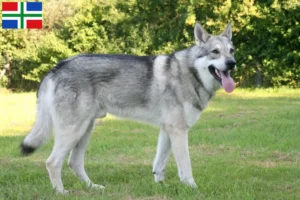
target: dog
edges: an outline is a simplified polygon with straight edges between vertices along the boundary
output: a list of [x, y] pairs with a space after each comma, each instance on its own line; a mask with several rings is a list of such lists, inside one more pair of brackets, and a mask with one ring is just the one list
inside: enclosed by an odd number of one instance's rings
[[37, 93], [37, 113], [35, 125], [21, 144], [21, 154], [29, 155], [46, 141], [54, 129], [55, 141], [51, 155], [45, 163], [54, 189], [61, 193], [66, 193], [61, 178], [61, 171], [63, 162], [69, 152], [68, 165], [74, 173], [90, 187], [95, 188], [104, 188], [104, 186], [93, 183], [88, 176], [84, 168], [84, 156], [90, 136], [94, 127], [95, 119], [105, 117], [107, 113], [117, 116], [145, 122], [159, 126], [160, 130], [156, 154], [153, 165], [154, 181], [158, 182], [164, 180], [164, 170], [172, 150], [178, 167], [178, 174], [181, 182], [194, 188], [198, 188], [193, 178], [188, 146], [188, 131], [196, 122], [203, 111], [218, 89], [222, 87], [229, 93], [234, 90], [235, 84], [229, 73], [236, 68], [236, 62], [234, 58], [234, 47], [232, 41], [232, 32], [231, 23], [227, 26], [222, 34], [215, 36], [208, 34], [198, 21], [194, 28], [195, 45], [183, 50], [177, 51], [169, 55], [147, 56], [121, 55], [89, 54], [78, 55], [59, 62], [42, 80]]

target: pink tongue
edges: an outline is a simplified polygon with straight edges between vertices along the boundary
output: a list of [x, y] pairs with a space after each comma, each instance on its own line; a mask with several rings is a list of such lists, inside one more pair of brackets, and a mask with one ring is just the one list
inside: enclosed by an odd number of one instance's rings
[[222, 81], [222, 85], [225, 90], [227, 93], [231, 93], [234, 90], [235, 86], [233, 79], [231, 78], [229, 74], [226, 74], [226, 75], [222, 72], [220, 70]]

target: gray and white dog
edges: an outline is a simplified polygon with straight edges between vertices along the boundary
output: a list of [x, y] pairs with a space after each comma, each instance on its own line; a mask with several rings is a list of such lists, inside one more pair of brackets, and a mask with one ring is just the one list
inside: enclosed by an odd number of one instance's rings
[[21, 150], [24, 155], [31, 153], [50, 137], [53, 128], [55, 135], [55, 142], [52, 153], [45, 163], [53, 186], [58, 192], [65, 193], [61, 177], [61, 171], [63, 162], [68, 153], [70, 153], [68, 163], [70, 167], [79, 178], [87, 183], [87, 187], [94, 187], [105, 188], [103, 186], [92, 183], [84, 168], [84, 156], [90, 135], [93, 130], [95, 119], [103, 117], [108, 113], [118, 116], [146, 122], [160, 126], [160, 131], [155, 159], [153, 165], [153, 171], [155, 182], [164, 181], [164, 170], [172, 149], [178, 168], [178, 174], [182, 182], [192, 187], [197, 187], [193, 178], [188, 146], [188, 130], [198, 119], [210, 100], [221, 86], [228, 92], [232, 92], [235, 84], [230, 76], [230, 71], [235, 69], [234, 48], [231, 40], [232, 36], [231, 23], [221, 35], [213, 36], [207, 33], [197, 21], [194, 29], [195, 45], [189, 48], [175, 52], [170, 55], [146, 56], [89, 54], [75, 56], [60, 62], [43, 79], [38, 90], [37, 113], [36, 122], [33, 128], [21, 144]]

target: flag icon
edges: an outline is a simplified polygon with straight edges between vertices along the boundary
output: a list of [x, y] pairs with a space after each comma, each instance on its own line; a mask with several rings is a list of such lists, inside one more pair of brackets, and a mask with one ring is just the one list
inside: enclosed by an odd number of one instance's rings
[[5, 29], [41, 29], [42, 27], [42, 2], [2, 2], [2, 28]]

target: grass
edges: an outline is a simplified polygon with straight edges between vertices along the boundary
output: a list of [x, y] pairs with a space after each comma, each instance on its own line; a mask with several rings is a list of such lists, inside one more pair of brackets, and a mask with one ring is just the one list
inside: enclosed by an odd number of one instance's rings
[[34, 123], [35, 115], [35, 93], [12, 94], [4, 90], [0, 91], [0, 183], [0, 199], [137, 199], [149, 200], [164, 199], [252, 199], [300, 199], [300, 90], [282, 89], [260, 90], [244, 90], [240, 89], [231, 94], [219, 92], [195, 126], [191, 129], [189, 139], [194, 178], [199, 186], [198, 190], [191, 189], [180, 184], [174, 159], [172, 156], [166, 170], [166, 180], [164, 184], [155, 184], [151, 170], [152, 161], [155, 155], [155, 149], [158, 132], [158, 128], [147, 125], [129, 121], [116, 119], [111, 117], [104, 119], [104, 125], [98, 124], [91, 139], [86, 156], [86, 169], [93, 182], [106, 185], [105, 191], [89, 189], [74, 176], [65, 163], [63, 170], [63, 179], [66, 189], [71, 190], [71, 194], [66, 196], [56, 194], [52, 189], [45, 166], [45, 161], [50, 154], [53, 143], [53, 139], [30, 157], [21, 157], [19, 153], [19, 145]]

